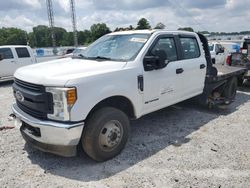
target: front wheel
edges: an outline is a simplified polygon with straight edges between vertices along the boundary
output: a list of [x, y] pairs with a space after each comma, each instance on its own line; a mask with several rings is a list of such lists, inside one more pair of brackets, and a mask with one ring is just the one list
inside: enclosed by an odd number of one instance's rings
[[129, 130], [129, 119], [125, 113], [115, 108], [111, 107], [105, 107], [100, 109], [93, 113], [86, 123], [82, 137], [82, 146], [84, 150], [87, 154], [89, 156], [93, 159], [97, 161], [105, 161], [114, 157], [120, 153], [125, 146], [128, 138]]

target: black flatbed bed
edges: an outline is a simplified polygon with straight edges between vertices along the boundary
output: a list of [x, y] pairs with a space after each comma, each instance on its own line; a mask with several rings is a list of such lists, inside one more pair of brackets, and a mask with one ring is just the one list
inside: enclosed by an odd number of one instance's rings
[[235, 76], [238, 77], [239, 75], [243, 75], [247, 74], [248, 70], [246, 68], [242, 67], [235, 67], [224, 65], [215, 65], [217, 64], [213, 65], [217, 70], [217, 75], [207, 75], [207, 79], [206, 79], [208, 83], [221, 81]]

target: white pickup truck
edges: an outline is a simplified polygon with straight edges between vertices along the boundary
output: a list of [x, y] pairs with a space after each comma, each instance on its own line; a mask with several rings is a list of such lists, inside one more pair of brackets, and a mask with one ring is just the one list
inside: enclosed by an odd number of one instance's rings
[[14, 72], [19, 68], [24, 66], [36, 63], [36, 60], [33, 54], [32, 49], [28, 46], [23, 46], [21, 45], [17, 46], [12, 45], [8, 46], [0, 46], [0, 80], [6, 80], [13, 79]]
[[18, 69], [14, 75], [15, 79], [13, 86], [16, 102], [12, 106], [14, 118], [19, 125], [20, 122], [22, 136], [28, 143], [43, 151], [66, 156], [75, 156], [77, 146], [82, 147], [87, 154], [96, 161], [105, 161], [119, 154], [126, 144], [129, 133], [129, 119], [137, 119], [149, 113], [196, 96], [199, 101], [209, 105], [222, 104], [229, 104], [235, 97], [237, 85], [237, 76], [246, 73], [245, 69], [230, 67], [213, 67], [206, 38], [202, 35], [190, 32], [157, 30], [144, 30], [142, 31], [135, 31], [117, 32], [106, 35], [97, 40], [84, 51], [80, 57], [66, 58], [45, 63], [28, 66]]
[[226, 53], [223, 46], [218, 42], [210, 42], [209, 45], [210, 52], [213, 63], [216, 64], [224, 65], [225, 64], [228, 53]]

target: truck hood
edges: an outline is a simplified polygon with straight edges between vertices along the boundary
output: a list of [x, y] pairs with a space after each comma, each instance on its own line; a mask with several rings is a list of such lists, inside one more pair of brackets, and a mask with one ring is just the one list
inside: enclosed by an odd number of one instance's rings
[[31, 83], [43, 85], [48, 86], [64, 86], [68, 81], [72, 79], [81, 78], [98, 74], [101, 74], [122, 69], [126, 64], [126, 62], [112, 61], [100, 61], [81, 59], [63, 58], [65, 59], [60, 59], [51, 61], [44, 63], [40, 63], [23, 67], [17, 70], [14, 75], [15, 78]]

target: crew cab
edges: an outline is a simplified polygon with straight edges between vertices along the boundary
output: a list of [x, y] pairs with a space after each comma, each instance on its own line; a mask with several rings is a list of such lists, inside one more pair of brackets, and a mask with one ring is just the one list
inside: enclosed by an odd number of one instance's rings
[[13, 79], [14, 72], [19, 68], [24, 66], [36, 63], [36, 60], [33, 54], [32, 49], [28, 46], [21, 46], [23, 45], [16, 46], [12, 45], [14, 46], [0, 46], [0, 80], [6, 80]]
[[21, 68], [16, 71], [13, 88], [16, 101], [12, 107], [14, 116], [24, 139], [30, 144], [43, 151], [65, 156], [75, 156], [79, 145], [93, 159], [97, 161], [104, 161], [112, 158], [121, 152], [127, 141], [130, 127], [129, 119], [137, 119], [147, 114], [185, 100], [194, 97], [201, 103], [209, 106], [229, 104], [234, 100], [237, 86], [237, 76], [245, 73], [246, 69], [221, 66], [213, 67], [207, 40], [203, 35], [191, 32], [156, 30], [139, 30], [110, 33], [100, 38], [84, 50], [80, 57], [67, 58]]
[[212, 60], [212, 61], [214, 64], [218, 64], [223, 65], [225, 63], [227, 55], [225, 53], [224, 47], [218, 42], [210, 42], [209, 45], [210, 52]]

